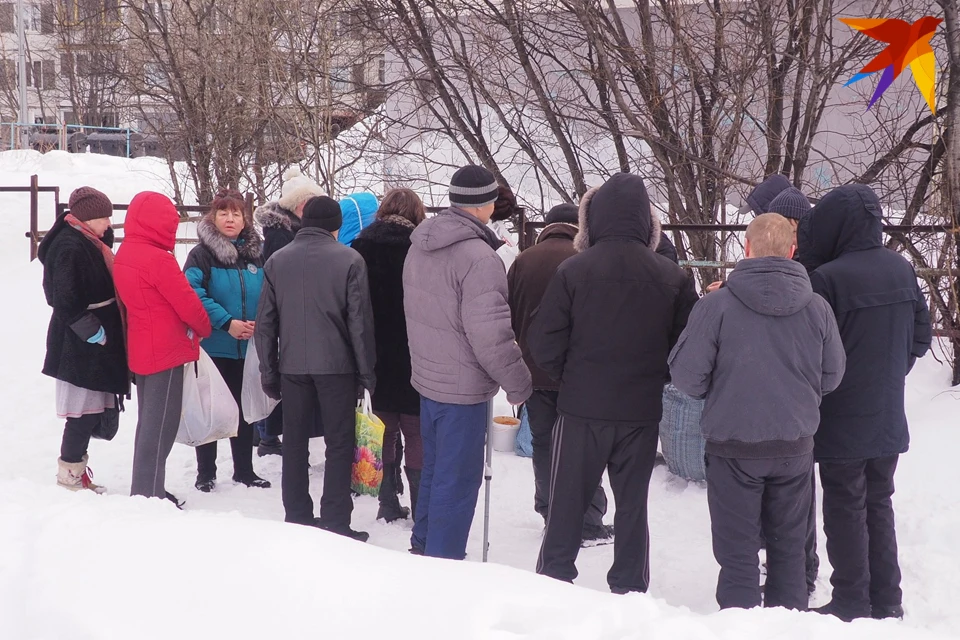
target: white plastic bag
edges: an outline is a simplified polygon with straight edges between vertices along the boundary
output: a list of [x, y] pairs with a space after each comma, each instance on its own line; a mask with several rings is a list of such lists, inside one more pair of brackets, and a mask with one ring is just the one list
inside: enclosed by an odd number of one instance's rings
[[217, 440], [237, 436], [239, 422], [239, 408], [229, 388], [223, 379], [209, 355], [201, 348], [199, 362], [185, 364], [182, 411], [176, 442], [196, 447]]
[[241, 395], [241, 403], [244, 419], [249, 425], [265, 419], [271, 414], [279, 402], [267, 396], [262, 390], [259, 366], [260, 360], [253, 340], [248, 340], [246, 355], [244, 366]]

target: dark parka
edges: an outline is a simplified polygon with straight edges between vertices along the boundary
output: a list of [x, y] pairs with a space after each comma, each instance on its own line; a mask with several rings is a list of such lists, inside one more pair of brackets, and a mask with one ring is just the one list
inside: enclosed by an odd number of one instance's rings
[[264, 386], [279, 386], [281, 375], [331, 375], [354, 374], [366, 389], [375, 391], [375, 348], [373, 318], [366, 269], [363, 259], [356, 251], [339, 243], [328, 231], [314, 227], [307, 227], [300, 230], [291, 244], [267, 261], [254, 338], [260, 359], [261, 381]]
[[530, 328], [530, 348], [535, 361], [552, 378], [560, 382], [558, 411], [565, 416], [597, 424], [657, 425], [661, 419], [663, 386], [668, 380], [667, 356], [685, 327], [690, 310], [698, 298], [691, 280], [679, 266], [655, 252], [661, 238], [660, 225], [652, 212], [641, 177], [617, 173], [601, 187], [585, 194], [580, 206], [580, 231], [574, 244], [582, 252], [563, 262], [553, 278]]
[[363, 258], [367, 266], [376, 340], [376, 360], [375, 371], [378, 384], [372, 399], [374, 410], [412, 415], [420, 414], [420, 396], [411, 384], [411, 364], [403, 302], [403, 270], [406, 257], [411, 244], [410, 237], [414, 229], [413, 224], [378, 220], [363, 230], [351, 245]]
[[834, 311], [846, 354], [846, 371], [840, 386], [823, 400], [820, 410], [820, 426], [815, 438], [815, 455], [818, 460], [878, 458], [903, 453], [908, 449], [909, 437], [904, 405], [905, 378], [916, 360], [927, 352], [932, 340], [929, 313], [912, 266], [902, 257], [882, 244], [882, 209], [878, 198], [868, 186], [848, 185], [833, 190], [822, 199], [800, 223], [798, 241], [801, 260], [809, 271], [813, 290], [825, 298]]
[[508, 273], [508, 286], [512, 325], [525, 362], [530, 370], [534, 389], [557, 391], [561, 385], [536, 365], [530, 352], [529, 333], [534, 314], [538, 308], [549, 284], [561, 263], [577, 254], [573, 242], [579, 230], [574, 224], [556, 223], [546, 226], [541, 232], [535, 245], [522, 252], [513, 263]]
[[[112, 277], [99, 248], [89, 239], [66, 222], [62, 215], [45, 236], [38, 249], [38, 257], [44, 267], [43, 287], [47, 303], [53, 308], [46, 340], [47, 350], [43, 368], [43, 374], [85, 389], [121, 395], [128, 393], [129, 374], [126, 357], [124, 332]], [[88, 339], [97, 334], [101, 326], [105, 330], [106, 345], [87, 343]], [[103, 239], [108, 246], [112, 246], [112, 230]]]

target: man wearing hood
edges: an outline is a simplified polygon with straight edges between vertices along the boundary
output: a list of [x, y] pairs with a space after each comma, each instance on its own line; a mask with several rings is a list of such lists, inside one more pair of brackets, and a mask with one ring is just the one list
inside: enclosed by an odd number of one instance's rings
[[671, 381], [678, 389], [693, 397], [706, 399], [700, 425], [706, 441], [706, 471], [714, 553], [721, 567], [716, 598], [721, 608], [751, 608], [762, 604], [758, 558], [762, 531], [766, 534], [768, 571], [763, 605], [803, 610], [807, 608], [805, 541], [812, 494], [813, 450], [821, 397], [837, 388], [844, 373], [845, 356], [835, 320], [827, 302], [814, 294], [804, 268], [791, 259], [796, 247], [792, 224], [777, 214], [761, 214], [749, 225], [746, 234], [746, 258], [737, 265], [723, 289], [700, 300], [670, 358]]
[[[553, 426], [557, 419], [557, 398], [560, 385], [536, 365], [530, 352], [529, 329], [548, 285], [561, 263], [578, 253], [573, 244], [578, 231], [578, 208], [568, 203], [555, 206], [544, 216], [546, 225], [539, 235], [536, 244], [520, 254], [508, 271], [509, 299], [513, 328], [533, 380], [534, 392], [525, 405], [530, 424], [532, 438], [535, 487], [535, 509], [546, 521], [548, 508]], [[598, 484], [586, 513], [582, 536], [584, 541], [612, 539], [612, 528], [602, 522], [607, 509], [607, 499], [602, 486]]]
[[506, 271], [496, 251], [501, 244], [487, 225], [498, 194], [494, 175], [481, 166], [469, 165], [454, 172], [449, 191], [450, 208], [420, 224], [413, 233], [403, 272], [404, 306], [412, 368], [412, 384], [421, 396], [421, 430], [424, 460], [410, 552], [436, 557], [463, 559], [482, 479], [488, 403], [502, 386], [511, 405], [520, 405], [532, 394], [531, 374], [525, 365], [511, 326]]
[[823, 488], [823, 521], [832, 573], [833, 600], [818, 611], [846, 620], [865, 617], [902, 618], [902, 596], [892, 500], [898, 456], [908, 450], [909, 436], [904, 407], [905, 378], [916, 360], [928, 351], [932, 338], [928, 309], [912, 266], [901, 256], [882, 245], [882, 209], [877, 195], [866, 185], [845, 185], [828, 193], [799, 224], [798, 235], [801, 262], [808, 269], [813, 289], [829, 303], [836, 317], [847, 358], [846, 373], [839, 387], [820, 405], [820, 422], [814, 449]]
[[645, 592], [649, 584], [649, 550], [647, 524], [647, 493], [656, 453], [664, 383], [668, 377], [667, 356], [685, 326], [690, 310], [697, 298], [692, 282], [680, 267], [655, 252], [661, 239], [660, 223], [652, 211], [642, 178], [624, 172], [610, 178], [604, 185], [585, 194], [579, 207], [579, 232], [574, 243], [580, 254], [563, 261], [550, 283], [529, 330], [530, 351], [536, 364], [560, 385], [557, 403], [559, 418], [554, 428], [551, 482], [547, 523], [537, 568], [538, 573], [571, 582], [577, 577], [576, 564], [585, 513], [606, 468], [616, 502], [614, 560], [606, 580], [614, 593]]

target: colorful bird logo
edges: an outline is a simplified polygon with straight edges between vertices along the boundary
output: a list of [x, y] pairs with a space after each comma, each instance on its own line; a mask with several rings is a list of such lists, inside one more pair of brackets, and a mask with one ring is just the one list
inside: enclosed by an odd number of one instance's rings
[[911, 24], [899, 19], [874, 19], [840, 18], [841, 22], [874, 39], [889, 45], [843, 86], [848, 86], [879, 71], [884, 71], [868, 106], [868, 110], [909, 64], [915, 82], [932, 112], [936, 113], [935, 100], [936, 60], [930, 41], [942, 19], [926, 16]]

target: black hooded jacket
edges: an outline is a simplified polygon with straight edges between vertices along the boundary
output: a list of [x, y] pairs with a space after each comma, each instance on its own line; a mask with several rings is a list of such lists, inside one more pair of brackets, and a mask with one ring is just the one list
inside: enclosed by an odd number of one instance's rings
[[903, 453], [908, 449], [909, 437], [904, 407], [905, 378], [917, 358], [922, 357], [930, 347], [932, 336], [928, 309], [912, 267], [905, 259], [882, 245], [882, 210], [878, 197], [866, 185], [845, 185], [828, 193], [799, 224], [798, 239], [801, 261], [809, 271], [813, 290], [825, 298], [834, 311], [847, 357], [846, 372], [840, 386], [823, 400], [820, 411], [820, 427], [815, 438], [815, 454], [818, 460], [877, 458]]
[[697, 295], [687, 274], [669, 259], [655, 253], [661, 237], [660, 225], [652, 212], [642, 178], [628, 174], [616, 174], [601, 187], [586, 193], [580, 205], [580, 232], [574, 242], [580, 253], [564, 261], [551, 281], [529, 330], [528, 341], [534, 361], [553, 379], [560, 382], [558, 409], [561, 415], [593, 424], [652, 426], [659, 423], [662, 412], [662, 390], [668, 378], [667, 356], [684, 328]]

